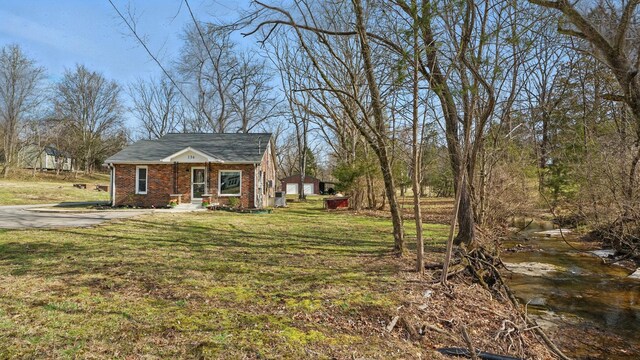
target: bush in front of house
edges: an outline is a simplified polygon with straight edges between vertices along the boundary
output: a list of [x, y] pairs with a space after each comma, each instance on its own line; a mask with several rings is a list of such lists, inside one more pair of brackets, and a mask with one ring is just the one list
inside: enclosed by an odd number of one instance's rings
[[238, 207], [240, 203], [240, 199], [236, 197], [231, 197], [228, 199], [228, 203], [229, 207], [233, 208], [237, 208]]

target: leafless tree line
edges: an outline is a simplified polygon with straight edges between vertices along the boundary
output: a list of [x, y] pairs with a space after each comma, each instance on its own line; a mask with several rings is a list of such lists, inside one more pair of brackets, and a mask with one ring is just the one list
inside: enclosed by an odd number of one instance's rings
[[192, 20], [182, 32], [184, 42], [179, 57], [171, 60], [170, 64], [164, 66], [147, 46], [143, 35], [137, 33], [136, 26], [137, 20], [131, 9], [123, 13], [113, 4], [114, 9], [133, 35], [162, 69], [164, 75], [159, 79], [140, 79], [128, 88], [134, 103], [132, 110], [137, 119], [140, 136], [146, 138], [158, 138], [169, 132], [249, 132], [262, 131], [275, 118], [281, 114], [281, 102], [273, 89], [274, 78], [272, 69], [268, 66], [266, 58], [254, 49], [242, 50], [232, 38], [234, 27], [201, 21], [192, 12], [189, 2], [184, 1]]
[[[597, 213], [596, 209], [616, 203], [621, 217], [638, 213], [637, 181], [638, 151], [638, 18], [637, 1], [581, 3], [533, 0], [527, 3], [504, 0], [430, 1], [341, 1], [326, 3], [300, 0], [278, 5], [257, 0], [257, 10], [245, 28], [245, 36], [257, 36], [273, 53], [287, 80], [287, 100], [303, 120], [330, 145], [334, 175], [356, 199], [368, 198], [368, 207], [377, 207], [376, 195], [389, 210], [394, 224], [395, 251], [405, 253], [404, 226], [395, 191], [411, 184], [414, 195], [414, 218], [421, 218], [418, 207], [425, 182], [435, 183], [432, 172], [445, 160], [450, 164], [451, 180], [459, 205], [452, 228], [457, 228], [456, 245], [475, 246], [477, 227], [494, 224], [535, 206], [572, 206], [573, 211]], [[599, 182], [609, 185], [597, 189], [590, 185]], [[420, 235], [420, 222], [416, 221], [416, 231]], [[293, 59], [282, 54], [297, 54]]]
[[44, 151], [45, 146], [55, 144], [58, 149], [76, 159], [76, 166], [90, 172], [100, 165], [102, 161], [115, 150], [120, 149], [127, 139], [122, 123], [122, 107], [120, 95], [121, 90], [119, 85], [106, 79], [99, 73], [91, 71], [80, 65], [66, 71], [61, 80], [48, 87], [44, 80], [45, 69], [39, 66], [17, 45], [7, 45], [0, 50], [0, 133], [3, 139], [1, 151], [2, 159], [3, 177], [8, 176], [10, 172], [18, 167], [22, 149], [28, 146], [35, 146], [38, 152]]

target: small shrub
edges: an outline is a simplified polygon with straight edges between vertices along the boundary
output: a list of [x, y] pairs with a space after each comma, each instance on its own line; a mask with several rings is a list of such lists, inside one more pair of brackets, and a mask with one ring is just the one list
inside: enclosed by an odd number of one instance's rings
[[228, 201], [228, 205], [232, 208], [236, 208], [238, 207], [240, 203], [240, 199], [236, 197], [230, 197]]
[[178, 205], [176, 201], [175, 200], [171, 200], [168, 205], [169, 207], [173, 208], [177, 206]]

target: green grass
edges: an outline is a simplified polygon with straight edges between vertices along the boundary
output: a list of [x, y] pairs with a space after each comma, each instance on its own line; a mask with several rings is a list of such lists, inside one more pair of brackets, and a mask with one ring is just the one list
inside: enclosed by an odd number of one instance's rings
[[[0, 358], [137, 358], [144, 355], [150, 358], [310, 358], [393, 357], [414, 358], [417, 352], [425, 351], [420, 345], [385, 334], [383, 324], [401, 303], [404, 279], [398, 274], [406, 269], [406, 260], [393, 258], [391, 226], [389, 220], [322, 211], [317, 199], [268, 214], [256, 215], [221, 212], [180, 213], [158, 213], [87, 229], [11, 230], [0, 231]], [[446, 226], [427, 225], [427, 236], [437, 239], [431, 246], [439, 248], [446, 234]]]
[[[108, 175], [97, 174], [90, 177], [80, 177], [75, 180], [71, 174], [67, 177], [43, 174], [39, 174], [35, 177], [23, 172], [19, 172], [8, 179], [0, 179], [0, 205], [22, 205], [67, 202], [109, 201], [109, 193], [95, 190], [95, 184], [109, 184], [109, 179]], [[80, 189], [73, 187], [73, 183], [87, 183], [87, 189]]]

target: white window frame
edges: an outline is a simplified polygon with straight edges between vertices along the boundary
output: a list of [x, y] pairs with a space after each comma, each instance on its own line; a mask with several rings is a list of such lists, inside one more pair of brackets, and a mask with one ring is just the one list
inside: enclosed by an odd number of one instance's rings
[[[149, 174], [148, 170], [148, 166], [136, 166], [135, 187], [135, 194], [137, 194], [144, 195], [148, 193], [148, 186], [149, 188], [148, 181]], [[139, 174], [139, 169], [145, 169], [145, 191], [143, 192], [139, 191], [139, 179], [140, 181]]]
[[[218, 192], [218, 196], [221, 197], [229, 197], [242, 196], [242, 180], [243, 176], [242, 174], [242, 170], [220, 170], [218, 173], [218, 187], [217, 185]], [[224, 173], [238, 173], [240, 174], [240, 178], [239, 191], [237, 194], [222, 194], [221, 191], [221, 182], [222, 174]]]

